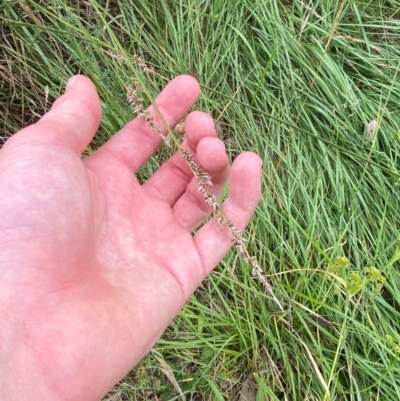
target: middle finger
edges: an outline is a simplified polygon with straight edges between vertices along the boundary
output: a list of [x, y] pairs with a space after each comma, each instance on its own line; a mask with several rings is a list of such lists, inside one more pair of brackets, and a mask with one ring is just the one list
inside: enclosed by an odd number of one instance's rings
[[[143, 186], [147, 192], [173, 206], [185, 191], [187, 186], [191, 181], [193, 177], [193, 173], [179, 150], [174, 155], [165, 162], [160, 168]], [[214, 138], [215, 144], [212, 140], [207, 149], [210, 150], [210, 146], [213, 151], [209, 152], [212, 158], [211, 165], [221, 166], [225, 167], [225, 164], [229, 164], [227, 156], [224, 150], [220, 145], [220, 140], [218, 140], [213, 120], [211, 116], [202, 112], [192, 112], [186, 120], [185, 126], [186, 138], [182, 144], [183, 149], [192, 154], [195, 161], [197, 156], [198, 145], [203, 138]], [[213, 175], [218, 175], [218, 172], [213, 171]]]

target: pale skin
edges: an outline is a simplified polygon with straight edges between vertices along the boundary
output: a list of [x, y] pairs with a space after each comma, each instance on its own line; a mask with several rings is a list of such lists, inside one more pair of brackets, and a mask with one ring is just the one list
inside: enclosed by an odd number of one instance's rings
[[[133, 120], [91, 156], [82, 159], [81, 155], [98, 129], [101, 117], [100, 101], [93, 83], [85, 76], [75, 76], [65, 92], [39, 122], [20, 131], [7, 141], [0, 153], [0, 399], [9, 401], [42, 400], [97, 401], [148, 352], [200, 283], [222, 259], [232, 245], [230, 230], [220, 228], [214, 218], [193, 235], [192, 231], [211, 213], [196, 188], [196, 180], [179, 152], [173, 156], [142, 186], [134, 176], [163, 142], [141, 119]], [[241, 230], [247, 225], [260, 198], [262, 160], [253, 152], [243, 152], [230, 166], [223, 142], [217, 138], [212, 118], [207, 113], [193, 112], [188, 115], [185, 128], [187, 137], [183, 145], [213, 178], [212, 192], [218, 195], [229, 178], [229, 195], [222, 207], [224, 214]], [[180, 76], [171, 81], [155, 100], [166, 122], [172, 127], [188, 113], [200, 94], [199, 85], [191, 76]], [[160, 127], [165, 128], [157, 113], [150, 107]]]

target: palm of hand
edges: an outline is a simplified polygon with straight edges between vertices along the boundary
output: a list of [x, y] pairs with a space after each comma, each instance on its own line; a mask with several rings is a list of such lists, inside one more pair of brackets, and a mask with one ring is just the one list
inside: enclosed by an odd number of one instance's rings
[[[98, 399], [148, 351], [194, 290], [230, 247], [230, 233], [219, 229], [215, 221], [211, 221], [193, 237], [190, 233], [209, 213], [196, 189], [190, 170], [178, 153], [142, 187], [133, 175], [159, 144], [160, 140], [137, 120], [126, 127], [94, 155], [82, 160], [79, 154], [86, 144], [89, 130], [81, 144], [76, 140], [70, 148], [61, 140], [57, 129], [46, 138], [46, 117], [38, 134], [22, 132], [2, 150], [2, 172], [8, 183], [0, 206], [12, 217], [2, 224], [3, 233], [10, 229], [12, 240], [0, 253], [7, 267], [3, 271], [3, 290], [14, 309], [7, 312], [9, 319], [22, 321], [21, 353], [8, 352], [9, 359], [22, 369], [27, 360], [33, 368], [24, 373], [26, 381], [45, 382], [41, 390], [55, 399], [82, 400]], [[229, 174], [229, 166], [222, 144], [216, 138], [210, 117], [194, 112], [187, 120], [188, 137], [184, 145], [194, 153], [211, 174], [215, 185], [212, 190], [218, 195]], [[236, 182], [224, 207], [241, 228], [245, 226], [258, 200], [260, 164], [255, 155], [248, 154], [232, 168], [231, 181]], [[191, 106], [197, 96], [196, 85], [190, 79], [187, 99], [176, 106], [168, 122], [178, 121]], [[162, 110], [164, 98], [174, 103], [174, 91], [182, 98], [176, 79], [160, 96], [157, 102]], [[149, 149], [132, 156], [139, 131], [143, 133]], [[80, 89], [92, 85], [86, 78], [79, 77]], [[56, 108], [67, 107], [60, 102], [49, 114], [61, 112]], [[3, 335], [11, 342], [14, 333], [10, 331]], [[89, 89], [88, 102], [97, 103]], [[70, 92], [78, 89], [76, 83], [65, 96], [74, 96]], [[49, 127], [60, 123], [48, 118]], [[23, 299], [16, 302], [17, 294], [23, 294]]]

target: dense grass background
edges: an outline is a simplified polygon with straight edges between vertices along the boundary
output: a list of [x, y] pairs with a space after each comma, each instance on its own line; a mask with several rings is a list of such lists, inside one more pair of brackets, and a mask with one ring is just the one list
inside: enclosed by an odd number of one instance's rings
[[[262, 201], [248, 229], [249, 247], [267, 274], [286, 312], [280, 311], [235, 252], [231, 252], [188, 303], [153, 350], [105, 399], [110, 400], [399, 400], [400, 346], [400, 273], [400, 221], [398, 187], [400, 180], [400, 75], [400, 2], [395, 0], [348, 0], [260, 1], [240, 0], [121, 0], [99, 1], [45, 0], [0, 1], [0, 135], [3, 139], [37, 119], [63, 90], [67, 77], [80, 71], [94, 80], [102, 99], [104, 113], [102, 127], [87, 152], [91, 152], [134, 116], [126, 101], [125, 85], [133, 75], [141, 77], [153, 97], [170, 78], [186, 72], [197, 76], [203, 88], [202, 97], [195, 107], [212, 114], [232, 158], [246, 148], [257, 152], [264, 158], [264, 189]], [[135, 53], [145, 59], [158, 73], [146, 76], [137, 65], [114, 57], [122, 53], [126, 58]], [[145, 180], [171, 151], [164, 148], [140, 174]], [[374, 141], [366, 143], [363, 129], [374, 118], [380, 125]], [[363, 269], [374, 265], [382, 276], [377, 280]]]

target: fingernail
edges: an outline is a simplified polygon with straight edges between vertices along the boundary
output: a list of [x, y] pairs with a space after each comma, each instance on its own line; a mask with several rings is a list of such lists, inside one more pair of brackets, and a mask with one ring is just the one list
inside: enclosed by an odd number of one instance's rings
[[65, 90], [68, 91], [75, 83], [77, 79], [77, 77], [75, 76], [72, 77], [68, 79], [70, 80], [67, 81], [66, 88]]

